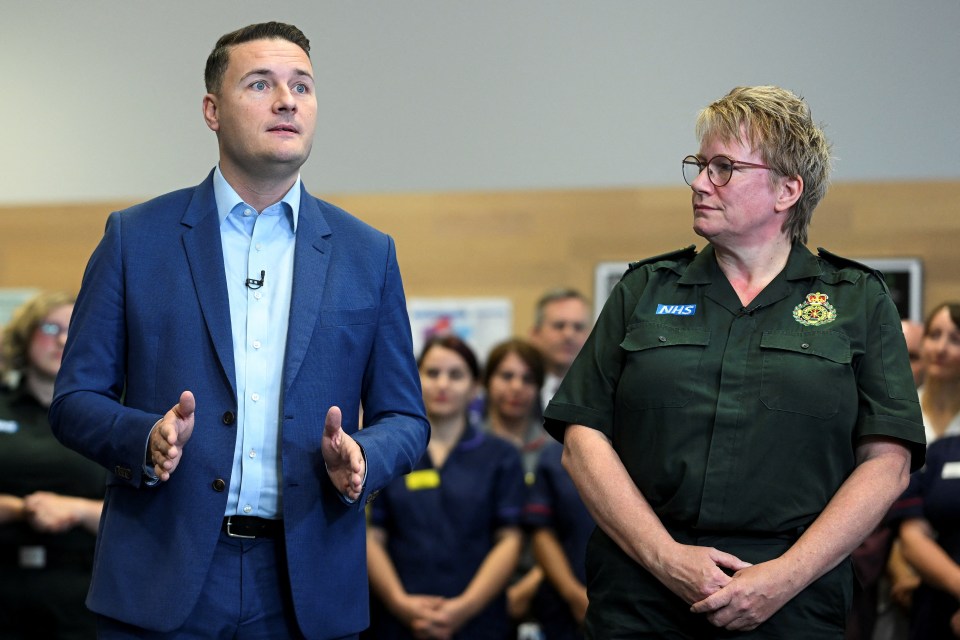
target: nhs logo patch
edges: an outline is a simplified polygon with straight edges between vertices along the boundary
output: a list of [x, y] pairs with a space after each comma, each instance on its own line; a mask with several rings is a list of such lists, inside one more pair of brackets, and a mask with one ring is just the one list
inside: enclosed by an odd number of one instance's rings
[[690, 316], [695, 314], [696, 308], [697, 305], [693, 304], [681, 305], [670, 305], [658, 304], [656, 312], [657, 315], [669, 315]]

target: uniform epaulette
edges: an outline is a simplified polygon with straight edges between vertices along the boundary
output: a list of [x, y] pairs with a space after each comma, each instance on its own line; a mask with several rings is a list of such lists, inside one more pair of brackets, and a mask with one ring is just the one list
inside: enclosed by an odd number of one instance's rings
[[693, 259], [696, 254], [696, 245], [690, 245], [682, 249], [666, 253], [630, 263], [623, 275], [623, 277], [639, 267], [644, 265], [667, 260]]
[[880, 281], [884, 288], [887, 289], [886, 281], [881, 271], [873, 267], [857, 261], [837, 255], [821, 247], [817, 247], [818, 255], [831, 264], [841, 269], [854, 269], [863, 272], [875, 275]]
[[837, 255], [821, 247], [817, 247], [818, 255], [837, 267], [848, 268], [853, 267], [870, 273], [879, 274], [878, 270], [865, 264], [858, 262], [854, 260]]

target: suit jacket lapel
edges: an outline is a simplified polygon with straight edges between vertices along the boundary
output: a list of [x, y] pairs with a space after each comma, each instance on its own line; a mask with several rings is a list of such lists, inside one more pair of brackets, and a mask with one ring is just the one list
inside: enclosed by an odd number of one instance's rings
[[332, 233], [321, 212], [321, 203], [302, 189], [300, 208], [297, 226], [290, 315], [284, 371], [284, 391], [288, 391], [296, 377], [319, 319], [326, 275], [331, 255], [331, 248], [329, 237]]
[[212, 172], [207, 179], [196, 188], [194, 195], [181, 221], [187, 228], [183, 235], [183, 242], [195, 289], [207, 330], [210, 335], [222, 369], [236, 395], [235, 370], [229, 300], [226, 286], [220, 227], [213, 187]]

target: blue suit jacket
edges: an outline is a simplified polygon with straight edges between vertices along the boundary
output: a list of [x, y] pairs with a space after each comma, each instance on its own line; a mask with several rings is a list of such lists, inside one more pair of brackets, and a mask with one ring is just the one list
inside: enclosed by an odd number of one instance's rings
[[[170, 630], [179, 627], [193, 608], [210, 565], [225, 509], [235, 443], [237, 402], [228, 295], [211, 174], [201, 185], [168, 194], [109, 216], [104, 237], [90, 259], [76, 306], [50, 413], [54, 434], [64, 443], [110, 470], [88, 606], [98, 613], [149, 629]], [[336, 207], [303, 191], [297, 229], [292, 296], [281, 405], [283, 514], [292, 597], [300, 627], [307, 637], [328, 638], [355, 633], [368, 624], [364, 507], [368, 495], [410, 470], [421, 456], [429, 436], [412, 349], [409, 322], [392, 239]], [[153, 487], [142, 484], [141, 471], [148, 434], [155, 422], [176, 403], [182, 390], [192, 390], [196, 399], [195, 427], [180, 464], [169, 481]], [[342, 408], [343, 426], [364, 448], [367, 465], [366, 493], [354, 505], [345, 504], [328, 478], [320, 450], [325, 414], [333, 404]], [[357, 431], [362, 402], [365, 429]]]

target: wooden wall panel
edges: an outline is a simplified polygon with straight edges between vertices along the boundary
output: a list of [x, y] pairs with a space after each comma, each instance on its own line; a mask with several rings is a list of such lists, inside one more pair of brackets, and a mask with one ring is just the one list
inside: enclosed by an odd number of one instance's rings
[[[325, 197], [395, 237], [408, 296], [506, 296], [514, 302], [515, 330], [524, 334], [531, 323], [533, 303], [545, 288], [562, 284], [576, 286], [592, 296], [594, 266], [601, 261], [630, 261], [693, 244], [702, 246], [704, 241], [690, 231], [689, 189], [678, 188], [528, 191], [481, 193], [330, 195]], [[960, 260], [955, 256], [960, 240], [960, 181], [833, 185], [814, 217], [809, 244], [852, 257], [922, 257], [925, 270], [924, 306], [927, 310], [943, 299], [960, 299]], [[0, 206], [0, 287], [78, 288], [86, 261], [101, 235], [107, 214], [130, 203], [117, 202], [61, 205]]]

